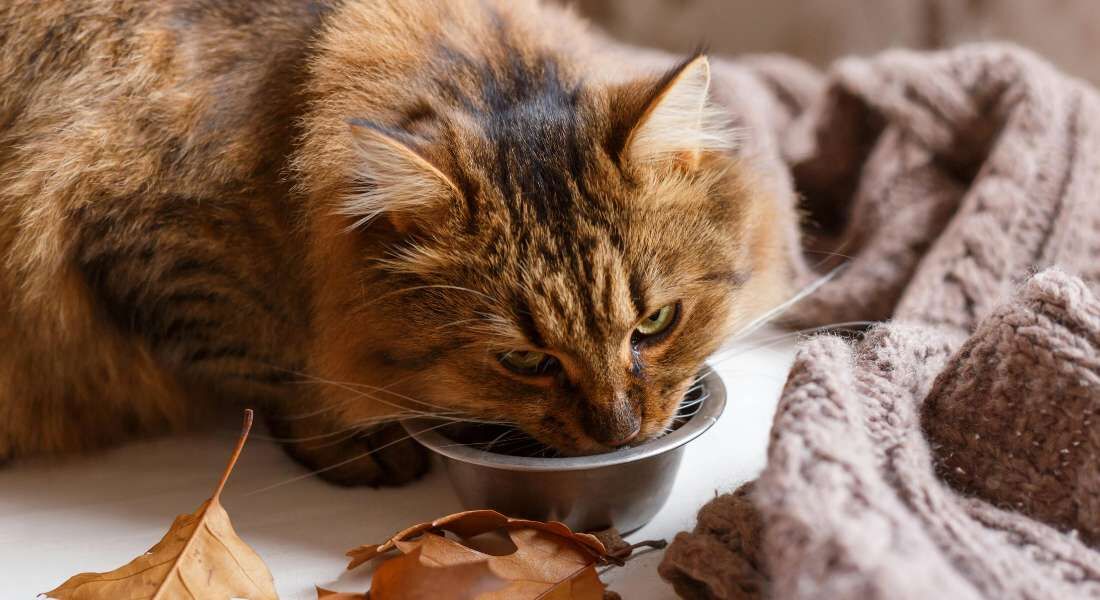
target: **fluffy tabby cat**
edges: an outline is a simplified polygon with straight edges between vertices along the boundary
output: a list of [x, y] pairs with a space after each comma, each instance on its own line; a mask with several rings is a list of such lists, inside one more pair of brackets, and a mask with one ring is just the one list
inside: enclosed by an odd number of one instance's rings
[[260, 406], [292, 455], [334, 481], [378, 485], [404, 482], [424, 470], [425, 458], [386, 420], [419, 411], [513, 423], [564, 453], [594, 453], [660, 435], [704, 360], [730, 332], [786, 295], [780, 232], [785, 217], [731, 155], [732, 142], [708, 96], [708, 59], [697, 55], [663, 73], [638, 65], [562, 8], [517, 0], [47, 0], [3, 3], [0, 20], [0, 459], [85, 449], [190, 424], [211, 405], [238, 403]]

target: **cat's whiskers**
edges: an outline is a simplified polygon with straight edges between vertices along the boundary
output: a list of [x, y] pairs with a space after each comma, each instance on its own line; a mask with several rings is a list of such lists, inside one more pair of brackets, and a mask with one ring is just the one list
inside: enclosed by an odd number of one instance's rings
[[[334, 438], [322, 443], [310, 443], [309, 448], [314, 449], [327, 448], [345, 443], [363, 432], [365, 427], [372, 425], [377, 425], [377, 423], [364, 424], [360, 423], [355, 426], [342, 429], [335, 433], [329, 435]], [[319, 436], [310, 436], [314, 438]]]
[[[351, 382], [343, 384], [350, 387], [350, 391], [359, 391], [354, 388], [362, 388], [387, 394], [411, 402], [422, 405], [433, 410], [429, 411], [408, 409], [427, 417], [434, 417], [440, 414], [452, 413], [457, 414], [465, 414], [465, 412], [452, 407], [434, 404], [424, 401], [381, 387]], [[484, 419], [471, 415], [467, 418], [460, 419], [465, 422], [495, 425], [507, 425], [507, 422]], [[363, 393], [363, 396], [400, 408], [407, 408], [395, 403], [387, 402], [369, 394]]]
[[498, 435], [488, 442], [483, 442], [479, 441], [473, 442], [457, 442], [441, 445], [442, 448], [465, 447], [472, 447], [480, 449], [486, 452], [491, 452], [494, 445], [506, 441], [508, 437], [513, 435], [518, 436], [521, 440], [527, 434], [518, 428], [516, 429], [509, 429]]
[[[397, 413], [362, 420], [339, 430], [296, 438], [269, 438], [274, 441], [287, 442], [305, 442], [336, 438], [322, 445], [339, 444], [358, 434], [366, 427], [399, 420], [408, 417], [422, 416], [438, 418], [445, 422], [429, 427], [431, 431], [456, 422], [498, 424], [509, 424], [468, 417], [460, 411], [407, 396], [391, 389], [362, 383], [334, 381], [299, 372], [293, 374], [306, 379], [302, 383], [329, 385], [398, 409]], [[747, 348], [733, 348], [715, 354], [704, 372], [695, 379], [685, 392], [685, 396], [695, 393], [702, 387], [702, 378], [714, 371], [718, 364], [747, 352], [757, 351], [801, 335], [829, 329], [874, 324], [866, 321], [833, 324], [800, 330], [769, 338]], [[747, 337], [831, 280], [840, 271], [840, 266], [801, 290], [785, 301], [746, 324], [730, 337], [731, 341]], [[511, 429], [498, 435], [482, 448], [489, 452], [495, 447], [515, 453], [541, 446], [537, 454], [542, 457], [553, 450], [539, 441], [527, 439], [520, 430]], [[481, 323], [484, 329], [500, 337], [509, 337], [512, 333], [512, 326], [510, 322], [494, 314], [479, 312], [477, 318], [456, 320], [436, 327], [436, 330], [467, 323]], [[410, 434], [380, 447], [326, 467], [249, 493], [263, 492], [343, 466], [364, 458], [393, 444], [410, 439]], [[704, 394], [679, 405], [671, 423], [663, 429], [662, 436], [675, 430], [677, 421], [689, 419], [698, 413], [710, 394]], [[489, 296], [468, 288], [446, 285], [422, 285], [395, 290], [371, 300], [376, 302], [389, 296], [425, 289], [450, 289], [472, 293], [492, 301]], [[383, 394], [402, 400], [427, 410], [411, 407], [378, 397]], [[323, 413], [336, 407], [328, 407], [291, 418], [303, 418]], [[518, 439], [508, 440], [513, 434]]]
[[701, 404], [710, 395], [704, 395], [699, 398], [694, 399], [688, 402], [683, 403], [679, 406], [679, 410], [680, 410]]
[[[385, 386], [377, 386], [361, 383], [330, 380], [299, 371], [284, 369], [280, 369], [289, 373], [307, 379], [299, 383], [308, 383], [329, 385], [355, 393], [360, 397], [368, 398], [399, 409], [411, 411], [420, 415], [429, 417], [445, 413], [452, 413], [457, 414], [462, 412], [451, 406], [445, 406], [432, 403], [405, 395], [392, 390], [390, 388], [405, 380], [410, 379], [412, 375], [396, 380]], [[431, 410], [431, 412], [404, 406], [378, 398], [371, 394], [361, 391], [358, 387], [373, 391], [388, 394], [394, 397], [414, 403]], [[490, 424], [507, 424], [507, 423], [476, 419], [471, 416], [470, 422], [474, 422]]]
[[786, 373], [779, 374], [775, 373], [766, 373], [754, 370], [742, 369], [727, 370], [723, 369], [723, 375], [736, 375], [747, 378], [756, 377], [761, 377], [782, 383], [786, 383]]
[[[332, 386], [352, 393], [359, 397], [366, 398], [408, 412], [413, 416], [433, 417], [443, 414], [463, 414], [452, 407], [442, 406], [419, 400], [383, 387], [359, 383], [334, 381], [322, 378], [298, 371], [290, 371], [293, 373], [308, 380], [302, 383], [311, 383]], [[420, 410], [381, 398], [358, 388], [365, 388], [369, 390], [387, 394], [414, 403], [433, 410]], [[505, 425], [509, 423], [481, 419], [471, 416], [467, 418], [451, 418], [458, 421], [489, 424]]]
[[844, 328], [872, 326], [878, 323], [877, 321], [850, 321], [829, 324], [788, 332], [771, 338], [767, 338], [759, 343], [748, 347], [735, 347], [716, 353], [709, 358], [706, 366], [696, 377], [693, 383], [697, 383], [707, 376], [716, 372], [719, 365], [744, 354], [766, 350], [774, 346], [794, 338], [823, 331], [835, 330]]
[[[733, 348], [713, 355], [707, 362], [706, 367], [699, 372], [691, 385], [702, 385], [703, 379], [712, 374], [718, 372], [718, 368], [726, 362], [744, 354], [766, 350], [770, 347], [800, 336], [817, 332], [837, 329], [845, 327], [868, 326], [878, 324], [874, 321], [851, 321], [825, 325], [793, 331], [769, 338], [756, 345], [742, 348]], [[763, 376], [778, 381], [784, 382], [786, 377], [752, 371], [745, 371], [740, 372], [752, 376]], [[737, 372], [723, 369], [726, 373]]]
[[495, 444], [502, 441], [510, 435], [517, 435], [523, 433], [519, 430], [516, 429], [512, 430], [507, 430], [490, 441], [484, 448], [485, 452], [490, 452]]
[[[324, 444], [316, 445], [312, 447], [324, 447], [338, 443], [363, 432], [366, 428], [389, 423], [395, 423], [406, 418], [419, 416], [413, 413], [396, 413], [389, 415], [359, 420], [343, 428], [328, 432], [304, 436], [285, 437], [267, 436], [259, 434], [251, 436], [257, 439], [280, 443], [310, 442], [347, 434], [338, 440]], [[433, 418], [446, 419], [452, 419], [449, 414], [436, 414]], [[461, 413], [452, 413], [459, 416]]]
[[323, 385], [328, 385], [351, 393], [360, 398], [365, 398], [404, 411], [408, 411], [419, 416], [431, 416], [433, 413], [417, 410], [392, 402], [377, 397], [361, 390], [355, 389], [352, 383], [333, 381], [302, 374], [307, 377], [313, 380], [312, 383]]
[[[533, 449], [539, 449], [550, 448], [540, 441], [536, 440], [531, 440], [521, 444], [507, 449], [507, 453], [517, 455], [527, 452]], [[524, 440], [516, 440], [520, 442]]]
[[718, 352], [712, 355], [711, 359], [718, 358], [722, 361], [724, 356], [731, 354], [735, 355], [750, 351], [767, 348], [792, 338], [825, 331], [871, 326], [877, 324], [877, 321], [858, 320], [832, 323], [790, 331], [760, 340], [757, 344], [747, 347], [732, 347]]
[[748, 336], [767, 324], [773, 319], [781, 315], [793, 306], [819, 289], [838, 275], [847, 265], [843, 264], [831, 270], [798, 291], [789, 298], [752, 320], [729, 336], [729, 341], [734, 341]]
[[700, 378], [696, 378], [682, 394], [682, 397], [686, 397], [703, 388], [703, 384]]
[[[441, 419], [445, 422], [430, 428], [435, 429], [456, 422], [508, 424], [468, 417], [461, 411], [413, 398], [389, 389], [395, 382], [383, 387], [360, 383], [333, 381], [300, 372], [292, 372], [305, 380], [300, 383], [329, 385], [398, 409], [397, 413], [362, 420], [336, 431], [294, 438], [267, 438], [278, 442], [305, 442], [335, 438], [323, 445], [339, 444], [358, 434], [366, 427], [396, 421], [406, 417], [425, 416]], [[714, 354], [707, 369], [694, 380], [683, 395], [688, 396], [702, 388], [702, 378], [714, 371], [717, 365], [747, 352], [758, 351], [798, 336], [823, 330], [874, 324], [867, 321], [853, 321], [803, 329], [768, 338], [748, 348], [734, 348]], [[807, 286], [787, 300], [745, 325], [730, 338], [735, 340], [748, 336], [826, 283], [838, 272], [839, 267]], [[516, 435], [511, 452], [537, 447], [542, 443], [526, 439], [519, 430], [511, 429], [500, 434], [483, 447], [488, 452], [497, 446], [508, 447], [510, 436]], [[510, 333], [511, 324], [498, 316], [487, 313], [478, 313], [478, 318], [457, 320], [437, 327], [438, 329], [470, 322], [483, 322], [502, 336]], [[662, 436], [674, 430], [676, 421], [690, 418], [696, 414], [709, 396], [705, 394], [679, 405], [671, 423], [663, 429]], [[386, 447], [382, 447], [303, 476], [253, 492], [257, 493], [350, 463]], [[415, 286], [394, 291], [389, 294], [434, 288], [456, 289], [485, 296], [479, 292], [457, 286]], [[379, 398], [377, 394], [386, 394], [430, 410], [421, 410]], [[321, 414], [336, 407], [331, 406], [288, 418], [304, 418]], [[549, 451], [549, 447], [543, 447], [538, 454], [543, 455]], [[391, 444], [410, 438], [406, 436]]]
[[[406, 434], [406, 435], [363, 453], [316, 470], [261, 488], [245, 493], [244, 496], [246, 497], [279, 488], [347, 465], [367, 457], [386, 448], [413, 438], [412, 434]], [[443, 427], [450, 423], [444, 423], [427, 428], [421, 431], [429, 431]]]
[[271, 436], [259, 434], [251, 434], [252, 438], [265, 441], [280, 443], [287, 443], [306, 442], [324, 439], [343, 434], [350, 431], [361, 432], [363, 427], [387, 422], [387, 421], [399, 419], [401, 417], [378, 417], [380, 418], [366, 419], [362, 420], [343, 428], [323, 433], [301, 436], [285, 437]]
[[[678, 419], [687, 419], [695, 415], [702, 409], [702, 405], [710, 396], [709, 394], [705, 394], [696, 401], [685, 406], [682, 406], [675, 416]], [[683, 411], [684, 407], [689, 408], [695, 408], [691, 412], [685, 413]]]
[[[331, 411], [336, 410], [339, 406], [327, 405], [318, 409], [295, 414], [278, 413], [270, 416], [267, 418], [283, 421], [289, 421], [305, 419], [318, 416]], [[298, 383], [314, 383], [312, 382], [295, 382]]]
[[[806, 248], [801, 251], [805, 254], [810, 254], [821, 255], [827, 257], [833, 257], [842, 258], [848, 260], [853, 260], [855, 257], [836, 251], [810, 250]], [[819, 265], [827, 261], [827, 259], [817, 263]], [[843, 249], [843, 246], [837, 249]]]

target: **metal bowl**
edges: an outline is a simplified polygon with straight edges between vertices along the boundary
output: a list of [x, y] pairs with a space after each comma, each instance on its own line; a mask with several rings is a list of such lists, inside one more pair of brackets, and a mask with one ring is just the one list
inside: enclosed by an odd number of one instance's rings
[[669, 434], [637, 446], [597, 455], [561, 458], [543, 458], [505, 455], [459, 444], [440, 431], [444, 421], [420, 418], [402, 422], [408, 432], [441, 460], [462, 503], [468, 509], [493, 509], [510, 516], [547, 521], [561, 521], [577, 532], [599, 530], [612, 526], [624, 534], [636, 530], [653, 518], [669, 498], [685, 445], [706, 431], [719, 418], [725, 406], [725, 388], [720, 378], [712, 372], [702, 379], [702, 403], [694, 415]]

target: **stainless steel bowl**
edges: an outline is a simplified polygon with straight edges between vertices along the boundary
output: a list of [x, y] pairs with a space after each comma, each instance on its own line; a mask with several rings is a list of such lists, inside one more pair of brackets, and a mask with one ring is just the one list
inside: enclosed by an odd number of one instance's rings
[[456, 443], [440, 431], [441, 421], [424, 418], [406, 420], [403, 425], [417, 441], [435, 453], [442, 462], [463, 505], [469, 509], [493, 509], [510, 516], [532, 519], [561, 521], [576, 531], [598, 530], [613, 526], [623, 533], [634, 531], [652, 519], [669, 497], [681, 460], [685, 444], [701, 435], [719, 418], [725, 406], [725, 386], [714, 372], [703, 377], [702, 404], [692, 417], [671, 433], [638, 446], [598, 455], [562, 458], [537, 458], [499, 454]]

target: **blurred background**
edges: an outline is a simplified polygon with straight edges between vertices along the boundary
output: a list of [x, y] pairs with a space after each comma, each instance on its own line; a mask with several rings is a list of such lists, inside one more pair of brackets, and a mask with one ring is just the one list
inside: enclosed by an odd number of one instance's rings
[[716, 54], [738, 54], [752, 52], [781, 52], [796, 56], [817, 65], [824, 65], [838, 57], [851, 54], [865, 54], [892, 47], [925, 49], [947, 47], [970, 41], [987, 40], [1009, 40], [1035, 50], [1068, 72], [1100, 84], [1100, 0], [637, 0], [575, 0], [582, 13], [595, 20], [621, 40], [681, 52], [691, 51], [702, 41]]

